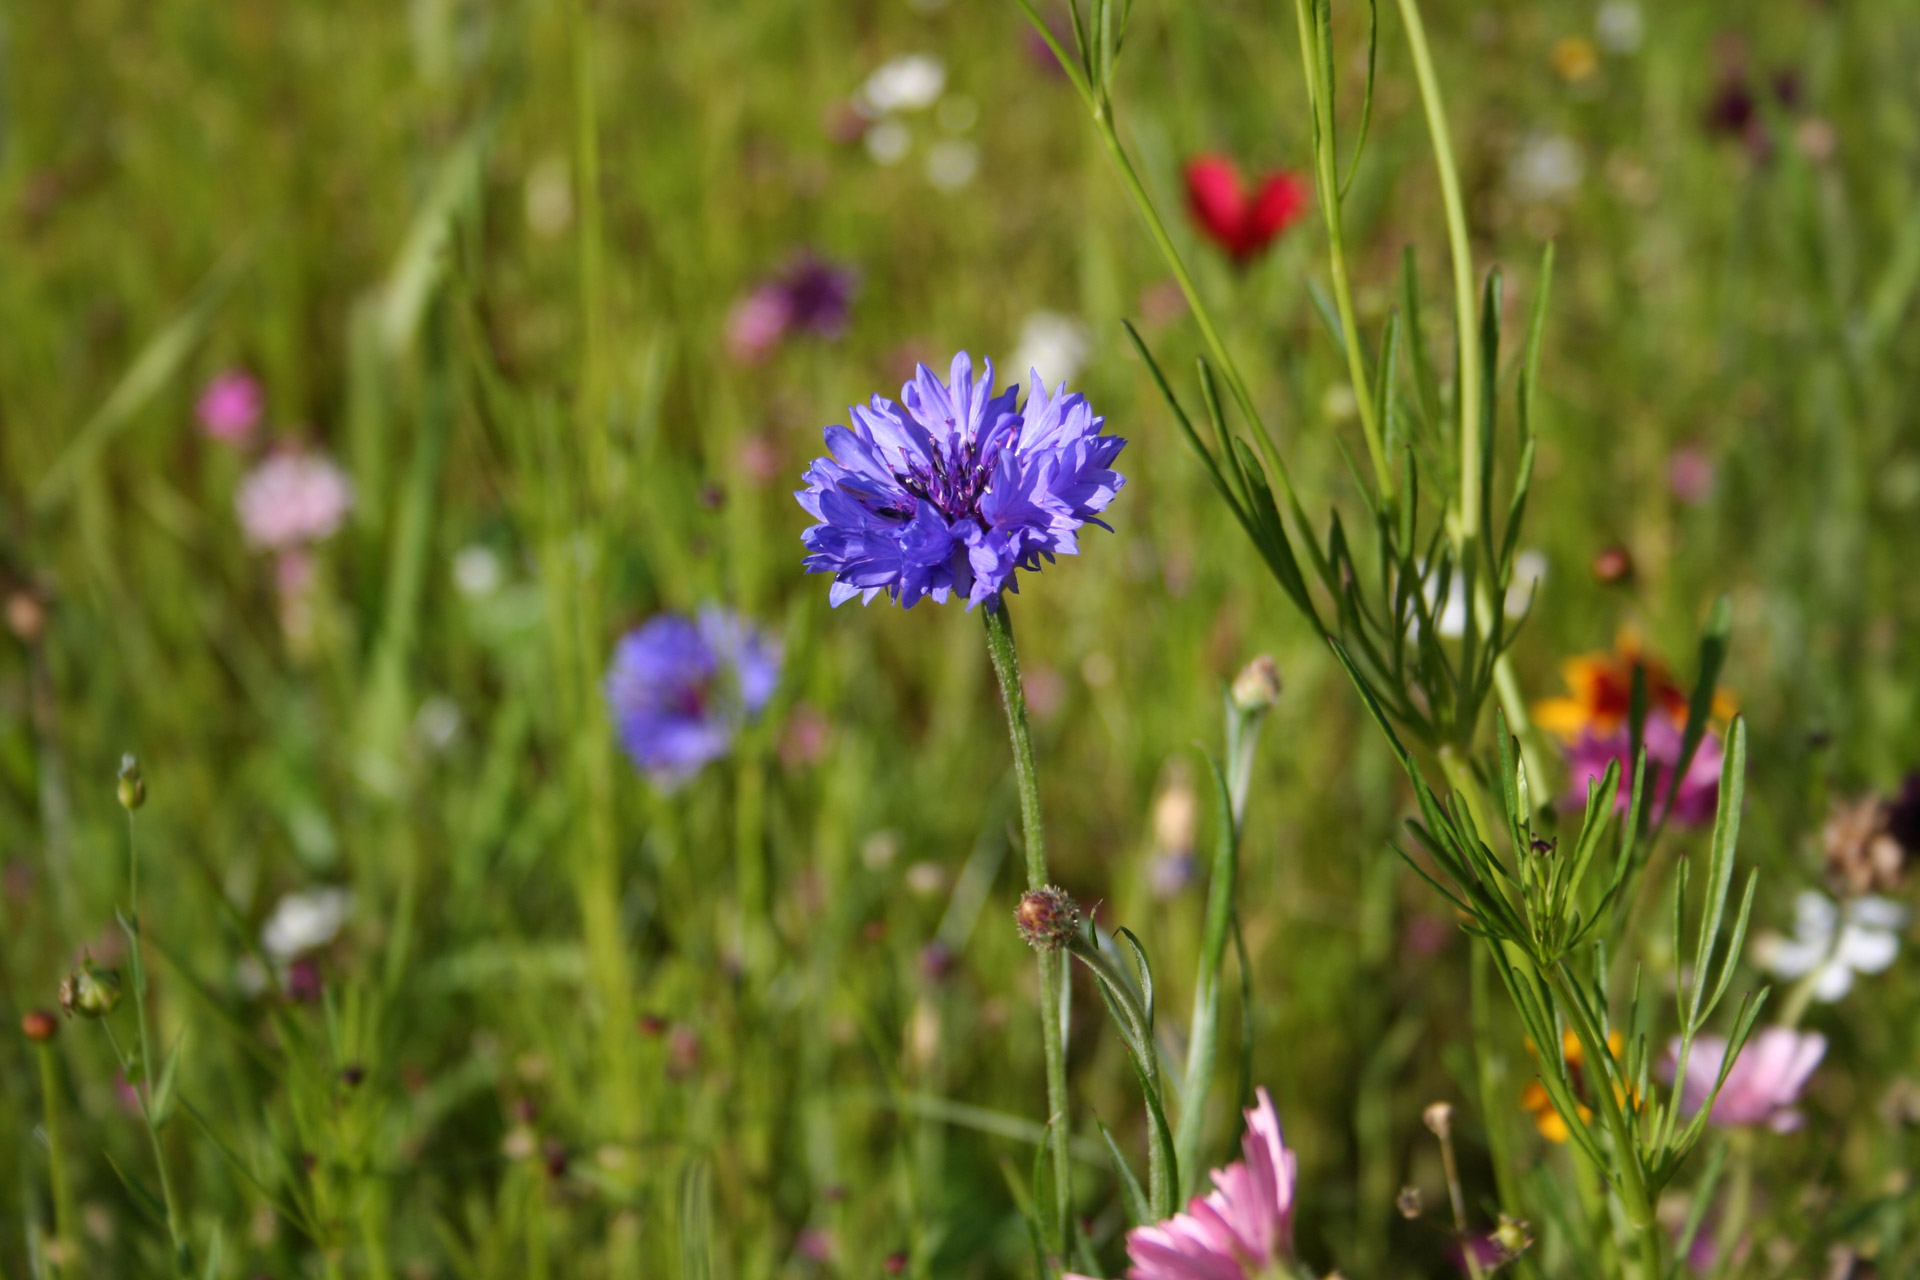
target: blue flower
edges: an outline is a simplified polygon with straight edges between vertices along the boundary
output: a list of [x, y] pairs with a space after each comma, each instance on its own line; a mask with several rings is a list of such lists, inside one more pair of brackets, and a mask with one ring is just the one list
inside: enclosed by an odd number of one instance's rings
[[616, 644], [605, 690], [621, 746], [656, 785], [668, 790], [688, 780], [707, 764], [726, 755], [739, 726], [757, 716], [770, 699], [778, 683], [781, 655], [777, 641], [725, 609], [707, 608], [696, 621], [674, 614], [659, 615], [627, 634]]
[[923, 364], [901, 393], [901, 405], [876, 395], [868, 407], [852, 407], [853, 428], [831, 425], [824, 434], [831, 457], [817, 459], [804, 476], [808, 486], [794, 496], [818, 522], [802, 534], [807, 572], [835, 574], [829, 600], [836, 606], [858, 595], [868, 604], [881, 591], [906, 608], [928, 595], [942, 604], [954, 593], [993, 609], [1002, 589], [1016, 591], [1015, 570], [1035, 571], [1058, 555], [1078, 554], [1076, 531], [1086, 522], [1110, 528], [1096, 517], [1112, 501], [1125, 479], [1109, 467], [1126, 442], [1100, 433], [1105, 421], [1063, 383], [1050, 395], [1036, 373], [1024, 408], [1017, 406], [1018, 384], [995, 396], [991, 361], [977, 384], [968, 353], [955, 355], [947, 384]]

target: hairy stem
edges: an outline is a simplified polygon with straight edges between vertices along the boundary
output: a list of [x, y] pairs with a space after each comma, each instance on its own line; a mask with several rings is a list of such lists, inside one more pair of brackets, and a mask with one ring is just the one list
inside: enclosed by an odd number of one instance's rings
[[[1016, 647], [1005, 600], [996, 597], [983, 611], [989, 656], [1000, 687], [1008, 723], [1021, 812], [1025, 862], [1029, 889], [1041, 889], [1049, 883], [1037, 773]], [[1060, 1244], [1064, 1249], [1071, 1207], [1065, 1044], [1060, 1015], [1061, 979], [1066, 958], [1058, 951], [1038, 954], [1051, 1157], [1055, 1195], [1054, 1216]]]

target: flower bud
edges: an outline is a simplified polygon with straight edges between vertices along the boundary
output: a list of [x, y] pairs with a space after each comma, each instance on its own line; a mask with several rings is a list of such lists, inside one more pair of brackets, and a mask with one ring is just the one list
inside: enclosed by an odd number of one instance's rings
[[1423, 1122], [1434, 1134], [1444, 1140], [1450, 1136], [1451, 1105], [1443, 1101], [1438, 1101], [1429, 1105], [1423, 1112]]
[[1418, 1186], [1408, 1185], [1401, 1189], [1396, 1199], [1396, 1208], [1403, 1218], [1410, 1220], [1418, 1219], [1423, 1212], [1423, 1199]]
[[1276, 704], [1282, 692], [1282, 680], [1276, 661], [1269, 655], [1262, 654], [1250, 661], [1240, 672], [1232, 683], [1230, 694], [1234, 707], [1243, 714], [1262, 714]]
[[23, 1033], [29, 1041], [38, 1044], [48, 1043], [56, 1038], [58, 1031], [58, 1022], [54, 1015], [44, 1010], [35, 1009], [28, 1012], [22, 1017], [21, 1028]]
[[1064, 948], [1077, 932], [1081, 922], [1080, 909], [1064, 891], [1053, 885], [1023, 894], [1015, 915], [1016, 924], [1023, 939], [1037, 951], [1055, 951]]
[[1610, 586], [1623, 584], [1633, 577], [1634, 565], [1630, 554], [1623, 545], [1615, 544], [1607, 547], [1597, 554], [1592, 564], [1593, 577], [1601, 584]]
[[112, 1012], [122, 998], [122, 979], [117, 969], [97, 967], [88, 959], [79, 968], [62, 980], [59, 987], [59, 1002], [68, 1015], [98, 1019]]
[[127, 811], [132, 812], [144, 805], [146, 794], [144, 780], [138, 759], [131, 754], [124, 754], [119, 771], [117, 792], [119, 801]]
[[1492, 1239], [1502, 1252], [1503, 1258], [1509, 1260], [1516, 1258], [1534, 1243], [1528, 1223], [1513, 1218], [1503, 1213], [1499, 1217], [1499, 1225], [1492, 1235]]

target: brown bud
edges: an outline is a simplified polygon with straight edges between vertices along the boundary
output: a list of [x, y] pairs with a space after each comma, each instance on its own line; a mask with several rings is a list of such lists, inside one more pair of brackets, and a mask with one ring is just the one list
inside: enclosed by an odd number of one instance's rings
[[1250, 661], [1236, 677], [1231, 687], [1231, 697], [1235, 708], [1244, 714], [1256, 714], [1264, 712], [1277, 703], [1282, 691], [1282, 680], [1276, 661], [1269, 655], [1262, 654]]
[[1069, 895], [1054, 885], [1024, 894], [1015, 913], [1016, 924], [1023, 939], [1037, 951], [1053, 951], [1063, 949], [1077, 932], [1081, 922], [1081, 912]]
[[1866, 796], [1854, 801], [1837, 804], [1823, 826], [1822, 837], [1828, 879], [1838, 892], [1851, 896], [1895, 891], [1899, 886], [1909, 852], [1890, 829], [1891, 807], [1875, 796]]
[[37, 643], [45, 629], [45, 607], [30, 590], [21, 589], [10, 593], [5, 601], [5, 616], [8, 627], [22, 643], [29, 645]]
[[55, 1039], [58, 1033], [58, 1021], [54, 1015], [44, 1010], [35, 1009], [28, 1012], [22, 1017], [21, 1028], [23, 1033], [29, 1041], [41, 1044], [48, 1043]]
[[1596, 555], [1592, 564], [1593, 577], [1601, 584], [1611, 586], [1624, 584], [1634, 576], [1634, 566], [1632, 557], [1626, 548], [1618, 543], [1605, 548]]
[[1419, 1187], [1408, 1185], [1401, 1189], [1396, 1199], [1396, 1208], [1403, 1218], [1410, 1220], [1419, 1218], [1423, 1212], [1423, 1200]]

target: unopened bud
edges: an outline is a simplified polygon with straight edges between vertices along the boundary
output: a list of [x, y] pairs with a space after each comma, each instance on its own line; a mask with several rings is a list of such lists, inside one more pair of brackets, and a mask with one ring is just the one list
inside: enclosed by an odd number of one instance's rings
[[1545, 857], [1553, 855], [1557, 850], [1558, 838], [1548, 839], [1535, 836], [1530, 840], [1529, 847], [1531, 852], [1537, 856]]
[[1276, 704], [1282, 692], [1282, 680], [1276, 661], [1269, 655], [1263, 654], [1253, 659], [1241, 670], [1232, 683], [1230, 695], [1235, 708], [1244, 714], [1262, 714]]
[[1502, 1253], [1503, 1259], [1510, 1260], [1522, 1254], [1534, 1242], [1527, 1222], [1515, 1219], [1503, 1213], [1499, 1217], [1499, 1225], [1492, 1235], [1492, 1239]]
[[1419, 1218], [1423, 1212], [1423, 1202], [1421, 1193], [1418, 1187], [1408, 1184], [1401, 1189], [1396, 1199], [1396, 1207], [1403, 1218], [1410, 1220]]
[[58, 1033], [58, 1021], [54, 1015], [44, 1010], [35, 1009], [28, 1012], [23, 1016], [21, 1023], [22, 1032], [30, 1042], [41, 1044], [48, 1043], [55, 1039]]
[[60, 982], [59, 1001], [67, 1015], [97, 1019], [110, 1014], [120, 1001], [122, 994], [122, 979], [117, 969], [96, 967], [89, 959]]
[[1632, 557], [1624, 546], [1613, 544], [1599, 552], [1592, 563], [1592, 574], [1599, 583], [1610, 586], [1624, 583], [1633, 577], [1634, 567]]
[[45, 608], [37, 597], [28, 590], [21, 589], [8, 594], [5, 605], [5, 616], [8, 627], [23, 644], [32, 645], [39, 641], [45, 626]]
[[143, 776], [138, 759], [131, 754], [124, 754], [118, 776], [118, 798], [123, 807], [130, 812], [138, 809], [145, 803], [146, 793]]
[[1064, 891], [1053, 885], [1024, 894], [1015, 913], [1016, 924], [1023, 939], [1037, 951], [1053, 951], [1063, 949], [1076, 933], [1081, 922], [1080, 909]]
[[1423, 1122], [1434, 1134], [1444, 1140], [1450, 1136], [1451, 1105], [1443, 1101], [1430, 1104], [1423, 1112]]

